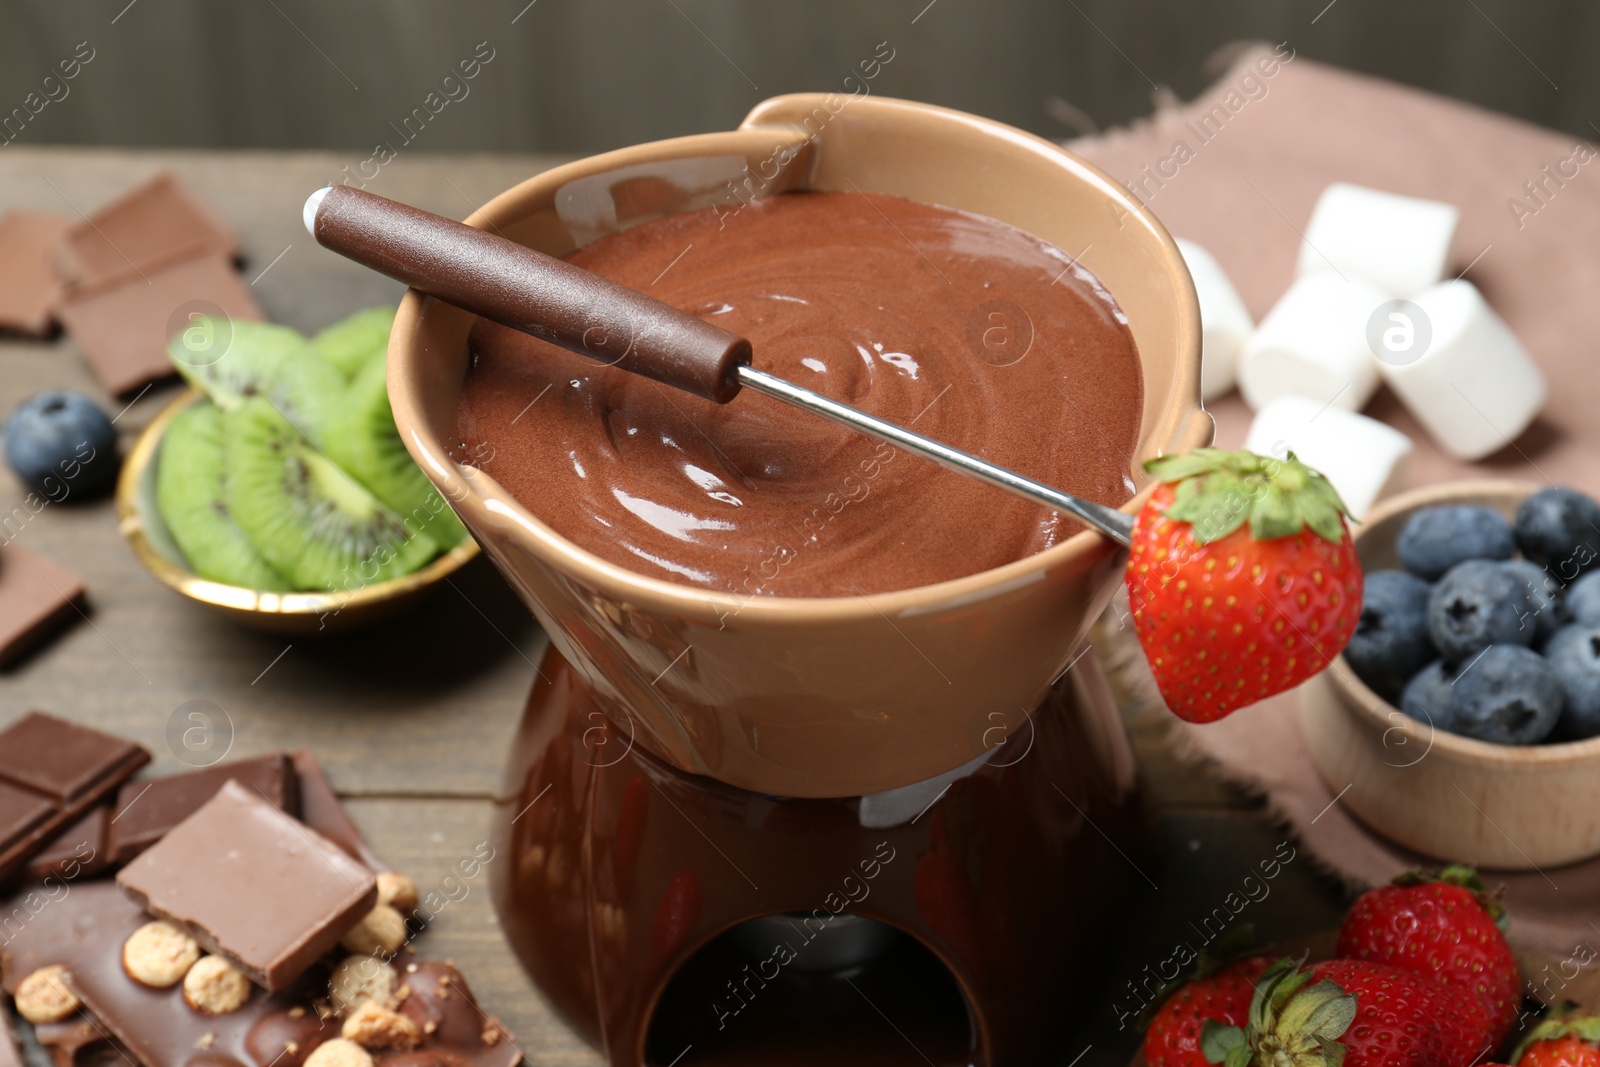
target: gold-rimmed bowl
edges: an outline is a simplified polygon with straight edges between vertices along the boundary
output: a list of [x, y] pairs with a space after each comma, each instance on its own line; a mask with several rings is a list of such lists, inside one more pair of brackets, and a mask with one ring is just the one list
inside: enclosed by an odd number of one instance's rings
[[124, 461], [116, 489], [118, 529], [140, 563], [162, 584], [195, 603], [239, 623], [259, 630], [302, 636], [351, 631], [402, 612], [433, 591], [435, 587], [479, 554], [479, 546], [469, 537], [416, 572], [353, 590], [328, 592], [283, 592], [250, 589], [201, 578], [189, 568], [161, 517], [155, 502], [155, 463], [166, 430], [181, 411], [202, 397], [199, 391], [191, 388], [175, 398], [142, 432]]
[[[1307, 744], [1323, 779], [1353, 814], [1385, 837], [1432, 858], [1506, 870], [1533, 870], [1573, 863], [1600, 855], [1600, 738], [1524, 746], [1500, 745], [1452, 734], [1406, 716], [1363, 683], [1342, 656], [1303, 687], [1299, 713]], [[1520, 481], [1472, 480], [1427, 487], [1395, 496], [1374, 508], [1354, 534], [1354, 545], [1366, 571], [1399, 567], [1395, 545], [1406, 521], [1418, 508], [1457, 504], [1485, 504], [1511, 519], [1521, 502], [1542, 486]]]

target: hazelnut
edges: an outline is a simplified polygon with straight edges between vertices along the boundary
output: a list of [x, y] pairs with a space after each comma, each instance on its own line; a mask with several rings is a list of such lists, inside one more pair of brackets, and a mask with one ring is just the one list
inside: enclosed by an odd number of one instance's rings
[[496, 1047], [502, 1039], [503, 1033], [497, 1019], [489, 1019], [480, 1036], [481, 1043], [487, 1047]]
[[304, 1067], [374, 1067], [374, 1060], [368, 1052], [355, 1042], [341, 1038], [335, 1038], [325, 1042], [316, 1048], [304, 1061]]
[[342, 961], [335, 969], [330, 980], [330, 997], [338, 1016], [348, 1016], [365, 1003], [374, 1002], [383, 1007], [392, 1008], [397, 1005], [396, 994], [397, 978], [393, 968], [388, 963], [369, 955], [353, 955]]
[[419, 904], [419, 891], [413, 880], [405, 875], [395, 872], [386, 871], [377, 873], [376, 878], [379, 905], [389, 905], [402, 914], [409, 914], [415, 911]]
[[408, 942], [408, 933], [403, 916], [392, 906], [380, 904], [373, 908], [358, 924], [345, 934], [340, 944], [350, 952], [390, 958], [395, 955]]
[[422, 1036], [414, 1021], [375, 1002], [369, 1000], [354, 1011], [340, 1029], [342, 1037], [370, 1050], [410, 1050], [421, 1044]]
[[19, 1014], [30, 1023], [45, 1024], [60, 1022], [81, 1009], [81, 1002], [65, 982], [66, 968], [59, 965], [51, 965], [37, 970], [26, 976], [18, 986], [15, 995], [15, 1005]]
[[231, 1013], [244, 1006], [250, 995], [250, 983], [242, 973], [220, 956], [205, 956], [195, 963], [184, 977], [182, 985], [184, 998], [191, 1008], [203, 1014], [216, 1015]]
[[192, 966], [199, 960], [201, 953], [198, 943], [176, 927], [156, 920], [140, 927], [125, 942], [122, 955], [125, 970], [135, 981], [152, 988], [168, 988], [182, 981]]

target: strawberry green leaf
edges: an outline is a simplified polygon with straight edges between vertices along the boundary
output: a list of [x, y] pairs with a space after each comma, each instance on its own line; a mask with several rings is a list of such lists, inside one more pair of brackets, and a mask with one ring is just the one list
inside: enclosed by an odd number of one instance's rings
[[1248, 1053], [1247, 1042], [1245, 1032], [1237, 1026], [1228, 1026], [1213, 1020], [1206, 1020], [1203, 1025], [1201, 1036], [1200, 1049], [1206, 1060], [1212, 1064], [1226, 1064], [1234, 1052], [1241, 1049]]
[[1159, 481], [1174, 485], [1173, 503], [1162, 513], [1171, 520], [1190, 524], [1196, 544], [1206, 544], [1229, 536], [1248, 521], [1253, 539], [1268, 540], [1293, 536], [1308, 528], [1318, 536], [1335, 544], [1344, 539], [1347, 509], [1332, 486], [1322, 475], [1299, 462], [1292, 453], [1281, 460], [1245, 451], [1231, 452], [1207, 447], [1191, 452], [1160, 457], [1144, 464], [1147, 471]]

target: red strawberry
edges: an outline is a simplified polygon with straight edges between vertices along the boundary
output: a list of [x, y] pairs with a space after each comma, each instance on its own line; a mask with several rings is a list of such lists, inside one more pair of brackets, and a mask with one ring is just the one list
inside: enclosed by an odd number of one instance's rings
[[1392, 885], [1372, 889], [1358, 898], [1344, 921], [1337, 946], [1340, 958], [1375, 960], [1472, 988], [1485, 1003], [1493, 1029], [1491, 1035], [1496, 1045], [1508, 1035], [1517, 1018], [1522, 1000], [1522, 980], [1517, 960], [1498, 924], [1506, 917], [1503, 906], [1486, 892], [1482, 881], [1473, 869], [1454, 865], [1439, 872], [1414, 872], [1397, 877]]
[[1177, 989], [1159, 1008], [1145, 1034], [1142, 1049], [1148, 1067], [1204, 1067], [1207, 1063], [1200, 1049], [1201, 1032], [1206, 1021], [1238, 1026], [1246, 1024], [1257, 978], [1273, 963], [1268, 957], [1255, 957], [1238, 961], [1212, 973], [1195, 978]]
[[1554, 1013], [1533, 1029], [1511, 1058], [1519, 1067], [1600, 1067], [1600, 1012], [1576, 1012], [1569, 1009]]
[[1373, 962], [1336, 960], [1301, 969], [1298, 961], [1285, 959], [1272, 966], [1260, 979], [1247, 1027], [1206, 1025], [1201, 1044], [1209, 1063], [1241, 1067], [1470, 1067], [1486, 1050], [1488, 1015], [1477, 997], [1436, 978]]
[[1208, 448], [1149, 461], [1145, 469], [1161, 483], [1137, 517], [1125, 579], [1137, 634], [1168, 707], [1191, 722], [1212, 722], [1241, 707], [1292, 687], [1321, 671], [1342, 651], [1354, 631], [1361, 609], [1362, 575], [1344, 520], [1345, 508], [1330, 482], [1290, 456], [1285, 460]]

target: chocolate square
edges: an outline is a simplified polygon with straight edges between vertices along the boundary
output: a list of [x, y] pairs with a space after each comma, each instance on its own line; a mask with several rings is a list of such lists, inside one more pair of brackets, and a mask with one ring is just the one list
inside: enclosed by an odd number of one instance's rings
[[108, 391], [119, 396], [176, 373], [166, 351], [170, 337], [189, 324], [191, 314], [199, 312], [261, 322], [264, 314], [226, 256], [212, 253], [147, 266], [141, 275], [70, 293], [57, 315], [84, 354], [94, 372]]
[[4, 668], [22, 657], [61, 626], [80, 616], [75, 605], [85, 595], [85, 585], [78, 576], [48, 559], [18, 545], [14, 541], [0, 547], [0, 668]]
[[107, 843], [107, 830], [110, 817], [110, 808], [102, 803], [43, 844], [27, 863], [23, 871], [24, 879], [33, 882], [41, 882], [53, 875], [66, 881], [73, 881], [94, 876], [108, 869], [110, 865]]
[[237, 782], [229, 781], [201, 808], [121, 871], [116, 881], [154, 915], [179, 925], [210, 951], [225, 958], [267, 991], [283, 990], [341, 939], [376, 903], [375, 875], [332, 843]]
[[61, 238], [54, 258], [62, 276], [74, 287], [94, 287], [111, 280], [140, 280], [139, 271], [148, 273], [153, 263], [211, 253], [231, 262], [239, 253], [238, 238], [171, 173], [162, 173], [76, 222]]
[[118, 737], [34, 712], [0, 732], [0, 810], [6, 813], [0, 820], [0, 884], [15, 876], [26, 862], [62, 830], [97, 805], [150, 759], [144, 748]]
[[40, 338], [48, 336], [53, 328], [55, 309], [62, 299], [65, 285], [54, 264], [53, 254], [62, 237], [74, 224], [70, 217], [13, 211], [0, 218], [0, 329]]
[[134, 781], [123, 786], [116, 801], [109, 842], [111, 862], [118, 867], [132, 860], [201, 808], [227, 781], [238, 781], [280, 810], [292, 815], [298, 812], [298, 796], [288, 755], [279, 753], [257, 758], [232, 762], [147, 782]]

